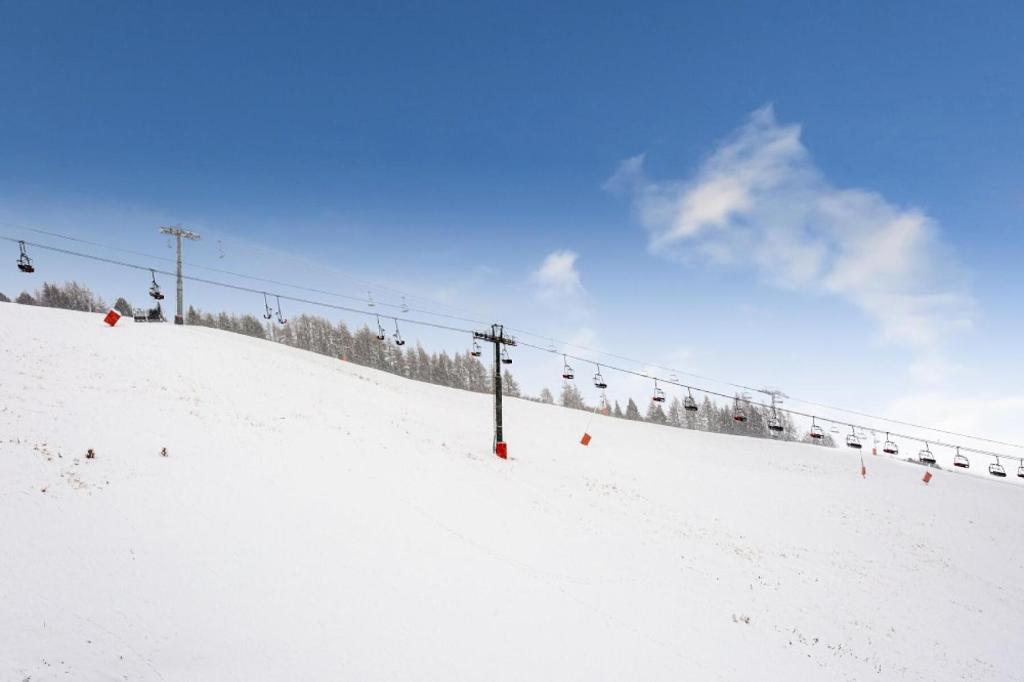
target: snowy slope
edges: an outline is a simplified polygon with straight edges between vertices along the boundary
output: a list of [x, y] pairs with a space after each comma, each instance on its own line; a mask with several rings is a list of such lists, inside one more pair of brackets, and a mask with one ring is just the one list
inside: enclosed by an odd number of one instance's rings
[[515, 400], [505, 403], [511, 462], [490, 456], [490, 398], [410, 381], [325, 357], [209, 329], [125, 323], [107, 329], [96, 315], [0, 304], [0, 680], [862, 680], [1024, 680], [1024, 485], [941, 472], [925, 487], [918, 466], [867, 455], [868, 477], [861, 480], [856, 453], [686, 431], [597, 417], [590, 447], [577, 444], [589, 414]]

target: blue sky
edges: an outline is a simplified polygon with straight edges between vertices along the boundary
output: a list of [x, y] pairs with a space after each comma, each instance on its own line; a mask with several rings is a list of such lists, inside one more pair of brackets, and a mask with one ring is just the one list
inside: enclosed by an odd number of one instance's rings
[[[18, 226], [44, 227], [167, 257], [157, 225], [180, 222], [205, 234], [192, 261], [360, 295], [367, 281], [411, 292], [458, 310], [608, 350], [744, 383], [778, 385], [794, 395], [1021, 439], [1015, 416], [1024, 405], [1019, 361], [1021, 216], [1024, 211], [1024, 101], [1020, 3], [464, 3], [0, 3], [0, 209], [1, 233], [21, 236]], [[47, 277], [85, 280], [110, 298], [137, 284], [138, 275], [49, 256]], [[524, 354], [517, 366], [531, 392], [558, 382], [549, 360]], [[196, 290], [189, 299], [202, 307], [245, 309], [252, 301], [215, 290]], [[30, 285], [13, 268], [0, 270], [0, 290], [10, 295]], [[456, 351], [463, 340], [424, 332], [424, 342]], [[646, 387], [627, 381], [619, 391], [641, 397]]]

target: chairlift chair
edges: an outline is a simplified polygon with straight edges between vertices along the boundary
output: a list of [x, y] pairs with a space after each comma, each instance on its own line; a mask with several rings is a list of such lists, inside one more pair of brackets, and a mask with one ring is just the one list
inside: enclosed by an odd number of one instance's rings
[[996, 456], [996, 462], [988, 465], [988, 470], [989, 474], [996, 477], [1005, 478], [1006, 474], [1005, 470], [999, 462], [998, 456]]
[[932, 466], [936, 464], [936, 460], [933, 453], [931, 452], [927, 442], [926, 441], [924, 449], [919, 451], [918, 460], [921, 464]]
[[404, 313], [408, 313], [410, 310], [406, 302], [406, 300], [404, 294], [401, 298], [401, 312]]
[[159, 286], [155, 278], [155, 271], [151, 269], [151, 276], [152, 280], [151, 285], [149, 289], [149, 294], [153, 299], [158, 300], [163, 300], [165, 297], [161, 291]]
[[27, 274], [35, 273], [35, 269], [32, 263], [31, 258], [27, 255], [26, 246], [24, 241], [19, 241], [20, 254], [17, 261], [17, 266], [20, 271]]
[[833, 425], [830, 429], [830, 432], [834, 434], [838, 434], [840, 433], [840, 429], [837, 425]]
[[688, 395], [684, 399], [683, 404], [685, 410], [690, 411], [698, 411], [698, 406], [689, 388], [688, 389]]
[[405, 345], [405, 341], [401, 336], [397, 320], [396, 318], [395, 323], [395, 331], [393, 335], [394, 342], [397, 346], [401, 346]]
[[822, 439], [824, 436], [824, 432], [822, 428], [816, 424], [815, 418], [812, 415], [812, 425], [809, 434], [813, 439]]
[[953, 462], [954, 466], [961, 468], [969, 468], [970, 464], [969, 460], [965, 455], [960, 454], [959, 447], [957, 447]]
[[566, 380], [574, 380], [574, 371], [572, 367], [567, 363], [567, 359], [565, 355], [563, 355], [563, 367], [562, 378]]
[[368, 300], [367, 304], [369, 308], [373, 308], [376, 307], [372, 294], [372, 292], [368, 291]]
[[386, 338], [385, 332], [380, 322], [379, 315], [377, 317], [377, 323], [378, 331], [376, 337], [378, 341], [384, 341]]
[[608, 386], [606, 382], [601, 373], [599, 364], [597, 366], [597, 370], [593, 378], [593, 382], [595, 386], [600, 389], [606, 389]]
[[665, 402], [665, 395], [663, 390], [659, 388], [657, 384], [657, 380], [655, 380], [655, 386], [654, 393], [651, 399], [655, 402], [661, 403]]
[[862, 449], [862, 445], [853, 427], [851, 427], [851, 433], [846, 436], [846, 445], [851, 448], [856, 449]]
[[470, 353], [471, 357], [481, 357], [482, 353], [482, 350], [479, 343], [475, 341], [473, 341]]
[[734, 409], [732, 416], [733, 420], [737, 422], [742, 423], [747, 421], [747, 417], [745, 411], [741, 407], [737, 406]]
[[883, 451], [887, 454], [894, 455], [898, 455], [898, 446], [894, 441], [890, 440], [888, 432], [886, 434], [886, 439], [883, 445]]
[[278, 323], [283, 325], [287, 323], [287, 319], [284, 318], [282, 314], [280, 301], [280, 297], [278, 295], [276, 298], [277, 306], [277, 310], [276, 315]]
[[779, 417], [774, 413], [769, 419], [767, 425], [769, 430], [776, 433], [781, 432], [785, 429], [784, 428]]
[[1021, 460], [1021, 462], [1017, 471], [1017, 476], [1021, 478], [1024, 478], [1024, 460]]
[[512, 360], [508, 353], [507, 348], [503, 346], [501, 353], [501, 357], [500, 359], [502, 364], [512, 364]]
[[273, 315], [273, 312], [269, 305], [267, 295], [264, 291], [265, 307], [265, 312], [262, 317], [267, 320], [271, 319]]

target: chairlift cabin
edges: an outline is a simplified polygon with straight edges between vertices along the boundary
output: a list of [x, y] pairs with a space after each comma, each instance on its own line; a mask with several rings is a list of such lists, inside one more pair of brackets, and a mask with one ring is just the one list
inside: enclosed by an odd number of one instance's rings
[[809, 434], [812, 439], [822, 439], [824, 436], [824, 432], [822, 428], [816, 424], [815, 418], [812, 415], [812, 425]]
[[395, 331], [393, 335], [394, 342], [397, 346], [401, 346], [405, 345], [405, 341], [401, 336], [397, 320], [396, 318], [395, 323]]
[[503, 346], [501, 353], [501, 357], [500, 359], [502, 364], [512, 364], [512, 360], [508, 353], [507, 348]]
[[898, 455], [898, 447], [896, 443], [889, 438], [889, 434], [887, 431], [886, 435], [886, 439], [883, 445], [883, 451], [887, 454], [894, 455]]
[[563, 365], [562, 378], [566, 380], [574, 380], [574, 371], [572, 367], [567, 363], [567, 359], [565, 355], [563, 355]]
[[665, 402], [665, 395], [663, 390], [659, 388], [657, 384], [657, 380], [655, 380], [655, 384], [654, 393], [651, 399], [655, 402], [661, 403]]
[[595, 386], [600, 389], [606, 389], [608, 386], [606, 382], [601, 373], [599, 364], [597, 366], [597, 370], [593, 378], [593, 382]]
[[482, 353], [481, 347], [479, 343], [475, 341], [473, 341], [470, 353], [471, 357], [481, 357]]
[[996, 477], [1005, 478], [1006, 474], [1005, 470], [999, 462], [999, 459], [997, 455], [995, 463], [989, 464], [988, 469], [989, 474]]
[[853, 427], [851, 427], [851, 433], [846, 436], [846, 445], [851, 448], [856, 449], [862, 449], [862, 445]]
[[17, 266], [20, 271], [27, 274], [35, 273], [35, 269], [32, 264], [32, 260], [27, 254], [26, 246], [24, 241], [19, 241], [20, 254], [17, 261]]
[[969, 459], [960, 453], [958, 446], [953, 461], [954, 466], [961, 468], [969, 468], [970, 464]]
[[919, 451], [918, 460], [921, 464], [932, 466], [936, 464], [936, 460], [927, 443], [925, 443], [925, 448]]
[[265, 307], [265, 312], [262, 317], [267, 320], [271, 319], [273, 315], [273, 312], [269, 305], [267, 295], [264, 291]]
[[683, 404], [685, 410], [690, 411], [698, 411], [698, 406], [689, 388], [688, 389], [688, 395], [684, 399]]

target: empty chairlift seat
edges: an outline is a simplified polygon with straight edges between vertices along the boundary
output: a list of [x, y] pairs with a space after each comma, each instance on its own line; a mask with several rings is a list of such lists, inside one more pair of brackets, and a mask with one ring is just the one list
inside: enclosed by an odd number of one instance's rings
[[883, 445], [883, 451], [887, 454], [894, 455], [898, 455], [898, 447], [896, 443], [889, 438], [889, 433], [886, 434], [886, 439]]
[[22, 272], [28, 274], [36, 272], [31, 259], [27, 254], [26, 245], [24, 241], [19, 241], [20, 254], [17, 263], [18, 269]]
[[970, 468], [970, 463], [968, 458], [960, 453], [958, 447], [957, 447], [953, 462], [954, 466], [960, 468]]
[[989, 474], [996, 477], [1005, 478], [1006, 474], [1005, 470], [999, 462], [999, 458], [996, 456], [996, 462], [988, 465], [988, 470]]
[[562, 378], [565, 380], [574, 380], [574, 371], [572, 367], [567, 363], [567, 359], [565, 355], [563, 355], [563, 365]]

